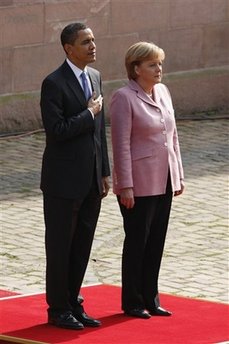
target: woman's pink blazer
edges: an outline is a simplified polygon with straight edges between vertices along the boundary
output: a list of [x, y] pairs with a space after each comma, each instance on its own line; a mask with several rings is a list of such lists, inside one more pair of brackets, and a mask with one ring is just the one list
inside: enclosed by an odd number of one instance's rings
[[154, 96], [155, 102], [150, 98], [134, 80], [130, 80], [126, 86], [116, 91], [112, 97], [110, 107], [111, 125], [113, 156], [113, 190], [115, 194], [119, 194], [121, 189], [132, 187], [134, 191], [134, 196], [144, 196], [164, 194], [166, 190], [168, 171], [170, 170], [172, 188], [173, 192], [181, 189], [180, 180], [184, 178], [182, 163], [177, 132], [172, 102], [170, 94], [166, 86], [162, 83], [154, 85]]

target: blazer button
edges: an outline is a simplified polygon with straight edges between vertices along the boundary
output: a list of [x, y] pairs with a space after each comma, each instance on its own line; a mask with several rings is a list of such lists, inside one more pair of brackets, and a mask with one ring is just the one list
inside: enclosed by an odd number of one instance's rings
[[163, 123], [165, 122], [163, 121], [165, 121], [162, 117], [160, 121]]
[[166, 146], [167, 148], [168, 144], [167, 141], [166, 143], [165, 141], [164, 146]]

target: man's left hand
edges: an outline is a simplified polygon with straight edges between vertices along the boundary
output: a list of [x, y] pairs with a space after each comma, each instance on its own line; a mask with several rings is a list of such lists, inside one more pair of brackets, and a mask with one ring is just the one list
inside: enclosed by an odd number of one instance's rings
[[103, 177], [102, 180], [102, 185], [103, 189], [102, 198], [106, 197], [108, 193], [110, 188], [109, 181], [109, 177]]

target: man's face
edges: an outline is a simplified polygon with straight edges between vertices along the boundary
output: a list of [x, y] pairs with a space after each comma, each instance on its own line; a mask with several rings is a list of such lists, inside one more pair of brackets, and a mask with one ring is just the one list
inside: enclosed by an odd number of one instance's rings
[[88, 28], [84, 30], [80, 30], [78, 33], [78, 37], [75, 41], [73, 45], [69, 44], [65, 44], [64, 48], [67, 53], [67, 56], [71, 62], [81, 69], [84, 69], [86, 65], [95, 61], [96, 59], [96, 50], [95, 39], [92, 30]]

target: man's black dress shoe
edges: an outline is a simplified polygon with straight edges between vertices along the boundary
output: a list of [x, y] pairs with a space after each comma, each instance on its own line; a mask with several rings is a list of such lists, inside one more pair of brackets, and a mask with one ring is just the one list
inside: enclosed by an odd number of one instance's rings
[[158, 316], [170, 316], [173, 314], [170, 311], [166, 310], [159, 306], [160, 307], [156, 307], [152, 309], [148, 309], [149, 314], [155, 316], [155, 315]]
[[130, 309], [132, 310], [127, 310], [124, 312], [126, 315], [140, 318], [145, 319], [149, 319], [151, 316], [146, 310], [142, 309]]
[[69, 329], [79, 330], [84, 328], [83, 324], [76, 319], [73, 315], [72, 312], [68, 311], [54, 316], [48, 315], [48, 324], [50, 324], [59, 327]]
[[73, 314], [76, 319], [85, 326], [88, 327], [97, 327], [101, 325], [101, 322], [98, 320], [94, 319], [86, 314], [84, 311], [81, 311], [73, 310]]

